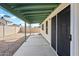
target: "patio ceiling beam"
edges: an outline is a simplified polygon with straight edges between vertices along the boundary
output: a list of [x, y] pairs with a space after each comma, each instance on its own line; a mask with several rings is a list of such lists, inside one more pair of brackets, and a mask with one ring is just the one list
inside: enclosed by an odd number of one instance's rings
[[36, 9], [32, 10], [34, 9], [28, 10], [17, 10], [22, 13], [23, 12], [35, 11], [41, 11], [52, 10], [53, 12], [54, 8], [49, 8], [47, 9]]
[[28, 15], [33, 15], [44, 14], [50, 14], [50, 12], [46, 12], [44, 13], [32, 13], [22, 14], [23, 16]]
[[48, 6], [53, 5], [58, 5], [58, 3], [17, 3], [19, 4], [14, 3], [10, 3], [7, 5], [13, 6], [11, 7], [16, 8], [26, 6], [30, 6], [41, 5], [50, 5]]
[[20, 14], [26, 14], [35, 13], [39, 14], [37, 13], [43, 13], [41, 14], [45, 13], [49, 13], [53, 10], [47, 10], [43, 11], [34, 11], [24, 12]]
[[47, 16], [49, 14], [36, 14], [34, 15], [24, 15], [27, 16]]
[[59, 5], [30, 5], [28, 6], [24, 6], [15, 8], [15, 10], [30, 10], [33, 9], [31, 10], [36, 9], [43, 9], [54, 8], [58, 6]]

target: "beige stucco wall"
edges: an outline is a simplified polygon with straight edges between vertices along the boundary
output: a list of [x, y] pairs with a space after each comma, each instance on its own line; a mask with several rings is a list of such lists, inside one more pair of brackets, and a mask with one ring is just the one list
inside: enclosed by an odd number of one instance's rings
[[[45, 38], [47, 39], [50, 44], [51, 42], [51, 20], [47, 19], [49, 20], [46, 20], [40, 25], [44, 24], [44, 30], [41, 30], [40, 28], [40, 32], [44, 37]], [[46, 21], [48, 21], [48, 34], [46, 34], [46, 29], [45, 31], [46, 27]]]
[[[41, 25], [44, 24], [44, 30], [41, 30], [40, 28], [40, 33], [45, 37], [50, 44], [51, 44], [51, 23], [52, 17], [53, 17], [58, 13], [68, 6], [70, 4], [66, 3], [62, 3], [64, 4], [60, 4], [48, 17], [41, 23]], [[46, 21], [48, 21], [48, 34], [46, 34], [46, 29], [45, 31], [46, 27]]]

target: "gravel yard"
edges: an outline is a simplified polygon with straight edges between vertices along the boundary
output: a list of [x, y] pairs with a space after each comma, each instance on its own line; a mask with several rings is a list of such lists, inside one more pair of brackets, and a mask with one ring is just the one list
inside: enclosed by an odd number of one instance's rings
[[24, 33], [19, 33], [11, 35], [5, 37], [4, 39], [0, 37], [0, 56], [12, 56], [16, 51], [22, 44], [25, 40], [24, 37]]

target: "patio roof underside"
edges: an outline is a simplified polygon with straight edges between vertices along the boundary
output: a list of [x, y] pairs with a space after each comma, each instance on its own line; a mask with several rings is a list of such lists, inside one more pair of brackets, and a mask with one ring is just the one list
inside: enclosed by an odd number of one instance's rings
[[58, 7], [59, 4], [57, 3], [10, 3], [6, 4], [1, 4], [2, 6], [3, 7], [8, 10], [8, 11], [12, 13], [23, 20], [29, 23], [39, 23], [43, 22], [48, 15], [53, 11], [54, 11], [54, 9]]

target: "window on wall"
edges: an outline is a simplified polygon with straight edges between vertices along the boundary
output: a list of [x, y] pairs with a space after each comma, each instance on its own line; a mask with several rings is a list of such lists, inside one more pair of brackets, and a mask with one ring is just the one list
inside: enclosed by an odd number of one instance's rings
[[44, 30], [44, 24], [42, 24], [42, 30]]
[[48, 21], [46, 21], [46, 34], [48, 34]]

